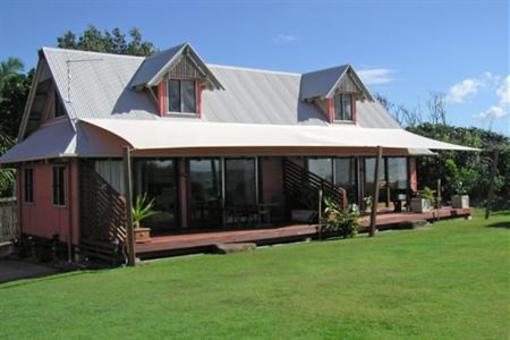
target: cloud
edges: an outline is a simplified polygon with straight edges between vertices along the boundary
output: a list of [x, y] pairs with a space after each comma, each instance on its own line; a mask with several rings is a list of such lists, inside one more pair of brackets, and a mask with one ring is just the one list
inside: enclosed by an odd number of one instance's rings
[[503, 83], [497, 90], [497, 94], [500, 100], [501, 107], [502, 106], [510, 104], [510, 75], [508, 75], [503, 82]]
[[484, 121], [486, 120], [491, 121], [499, 119], [504, 117], [509, 114], [508, 113], [505, 109], [499, 106], [491, 106], [489, 109], [473, 116], [477, 120]]
[[273, 37], [273, 42], [276, 43], [284, 43], [282, 44], [292, 43], [298, 40], [298, 37], [294, 35], [280, 33]]
[[392, 70], [380, 68], [378, 69], [370, 69], [360, 70], [357, 72], [358, 74], [365, 84], [370, 85], [376, 85], [385, 84], [395, 81], [391, 76]]
[[448, 93], [446, 97], [446, 100], [451, 102], [460, 103], [464, 101], [469, 95], [476, 94], [479, 90], [484, 84], [482, 80], [474, 78], [469, 78], [471, 79], [466, 79], [454, 85], [450, 88]]
[[487, 126], [489, 130], [492, 128], [492, 124], [497, 120], [504, 118], [510, 114], [510, 110], [509, 106], [510, 102], [510, 74], [505, 78], [501, 84], [500, 80], [500, 76], [492, 76], [486, 78], [493, 81], [497, 87], [496, 94], [499, 99], [499, 104], [491, 106], [488, 110], [479, 113], [474, 115], [473, 118], [479, 121], [483, 126]]

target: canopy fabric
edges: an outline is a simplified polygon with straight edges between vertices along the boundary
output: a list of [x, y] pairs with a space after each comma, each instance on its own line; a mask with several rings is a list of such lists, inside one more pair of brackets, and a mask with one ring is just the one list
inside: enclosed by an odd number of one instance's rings
[[67, 119], [61, 119], [50, 124], [44, 125], [27, 138], [10, 149], [0, 157], [0, 164], [14, 163], [24, 161], [31, 161], [43, 159], [66, 157], [76, 156], [75, 152], [76, 144], [76, 135], [70, 123]]
[[159, 120], [149, 121], [118, 119], [83, 119], [82, 122], [101, 128], [121, 138], [136, 150], [178, 149], [195, 148], [236, 148], [281, 147], [362, 148], [374, 148], [380, 146], [384, 148], [401, 149], [422, 149], [445, 150], [476, 151], [479, 149], [442, 142], [414, 134], [402, 129], [387, 129], [365, 128], [353, 125], [329, 126], [300, 126], [227, 123], [196, 122], [192, 121], [182, 122]]

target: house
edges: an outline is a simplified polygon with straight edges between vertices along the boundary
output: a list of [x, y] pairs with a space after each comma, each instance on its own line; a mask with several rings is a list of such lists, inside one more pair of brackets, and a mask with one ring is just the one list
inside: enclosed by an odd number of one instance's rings
[[42, 48], [20, 129], [17, 144], [0, 158], [0, 165], [18, 169], [19, 222], [23, 234], [44, 239], [55, 238], [68, 245], [70, 253], [76, 247], [85, 252], [125, 240], [129, 201], [124, 197], [144, 195], [154, 200], [157, 214], [143, 223], [156, 235], [202, 230], [213, 231], [227, 226], [254, 225], [265, 219], [265, 223], [280, 224], [291, 221], [291, 211], [300, 211], [305, 221], [313, 217], [308, 211], [316, 209], [318, 189], [322, 190], [344, 207], [349, 203], [363, 204], [363, 198], [373, 195], [377, 150], [383, 150], [380, 177], [384, 184], [379, 201], [381, 207], [408, 209], [411, 194], [417, 191], [415, 157], [432, 154], [430, 150], [473, 150], [466, 147], [444, 143], [415, 135], [404, 130], [372, 95], [351, 65], [346, 65], [300, 74], [207, 64], [190, 44], [186, 43], [147, 57], [128, 56], [50, 48]]

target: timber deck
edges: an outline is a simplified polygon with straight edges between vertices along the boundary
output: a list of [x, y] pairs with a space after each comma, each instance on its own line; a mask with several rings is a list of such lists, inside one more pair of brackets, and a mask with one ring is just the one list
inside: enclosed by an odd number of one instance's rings
[[[303, 224], [295, 224], [279, 227], [255, 228], [239, 230], [206, 232], [152, 237], [151, 243], [136, 244], [135, 249], [137, 256], [144, 258], [162, 256], [166, 255], [205, 252], [210, 251], [215, 244], [224, 243], [255, 242], [259, 245], [302, 240], [309, 238], [316, 238], [318, 231], [317, 225]], [[407, 212], [397, 213], [387, 213], [379, 214], [377, 218], [377, 226], [379, 230], [390, 229], [403, 223], [409, 223], [426, 220], [430, 222], [442, 219], [461, 217], [466, 218], [472, 215], [472, 209], [454, 209], [450, 207], [446, 207], [426, 213], [411, 213]], [[360, 218], [361, 232], [367, 231], [369, 224], [369, 216], [364, 216]]]

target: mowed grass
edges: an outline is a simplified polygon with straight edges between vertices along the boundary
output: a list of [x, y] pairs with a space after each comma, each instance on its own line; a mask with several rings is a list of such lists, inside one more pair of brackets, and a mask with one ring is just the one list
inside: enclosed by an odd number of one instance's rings
[[90, 338], [106, 339], [119, 338], [273, 338], [330, 338], [375, 339], [411, 338], [510, 339], [510, 214], [498, 214], [486, 222], [478, 212], [473, 220], [451, 220], [437, 223], [423, 230], [382, 232], [372, 239], [360, 237], [354, 239], [289, 245], [259, 249], [254, 252], [226, 256], [210, 255], [164, 259], [133, 268], [82, 272], [0, 285], [0, 339], [47, 338], [55, 339]]

